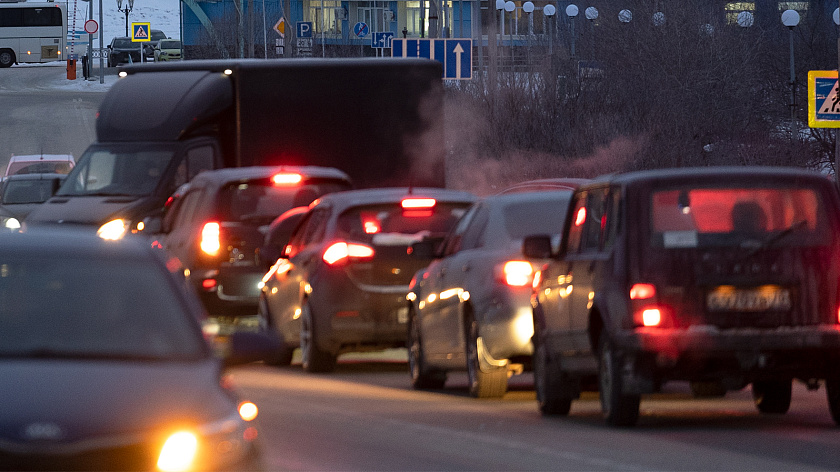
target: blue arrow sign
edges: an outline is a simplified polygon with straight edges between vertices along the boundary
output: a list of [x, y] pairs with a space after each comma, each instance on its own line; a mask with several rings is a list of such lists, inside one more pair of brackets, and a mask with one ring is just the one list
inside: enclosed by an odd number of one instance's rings
[[374, 48], [390, 48], [392, 40], [394, 33], [389, 31], [390, 32], [374, 32], [373, 35], [371, 45]]
[[468, 80], [472, 78], [472, 39], [413, 39], [393, 38], [392, 43], [392, 57], [416, 57], [437, 60], [443, 64], [443, 79]]

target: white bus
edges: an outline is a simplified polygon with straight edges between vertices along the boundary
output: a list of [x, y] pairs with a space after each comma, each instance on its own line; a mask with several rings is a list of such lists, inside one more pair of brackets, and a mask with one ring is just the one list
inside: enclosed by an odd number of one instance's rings
[[64, 59], [67, 34], [67, 15], [65, 3], [51, 2], [11, 2], [0, 0], [0, 68], [5, 68], [17, 63], [35, 63], [56, 61]]

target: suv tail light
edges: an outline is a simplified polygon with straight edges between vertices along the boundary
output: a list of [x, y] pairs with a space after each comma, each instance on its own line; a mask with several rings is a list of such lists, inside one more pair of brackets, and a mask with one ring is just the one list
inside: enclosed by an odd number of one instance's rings
[[656, 295], [656, 291], [655, 286], [651, 284], [641, 283], [637, 283], [632, 286], [630, 290], [630, 300], [637, 300], [648, 299], [652, 298]]
[[202, 251], [209, 255], [214, 256], [218, 254], [221, 247], [220, 234], [220, 224], [217, 222], [208, 222], [202, 227], [200, 243], [200, 247]]
[[519, 260], [512, 260], [504, 263], [501, 267], [501, 273], [504, 283], [510, 286], [517, 287], [530, 286], [533, 281], [534, 271], [531, 262]]
[[334, 265], [348, 261], [360, 261], [373, 259], [374, 254], [374, 250], [369, 246], [363, 244], [353, 243], [349, 243], [341, 241], [330, 245], [325, 251], [322, 257], [325, 262], [330, 265]]
[[633, 320], [634, 326], [641, 327], [663, 327], [671, 325], [671, 321], [668, 310], [659, 304], [655, 285], [646, 283], [637, 283], [632, 285], [629, 291], [633, 316]]

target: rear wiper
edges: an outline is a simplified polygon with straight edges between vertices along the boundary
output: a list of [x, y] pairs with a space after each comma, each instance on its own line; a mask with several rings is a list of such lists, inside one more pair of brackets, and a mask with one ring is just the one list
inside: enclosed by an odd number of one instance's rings
[[747, 259], [773, 246], [780, 241], [801, 228], [806, 227], [808, 222], [805, 220], [801, 220], [794, 223], [790, 226], [774, 234], [770, 235], [753, 247], [747, 252], [741, 256], [738, 260]]

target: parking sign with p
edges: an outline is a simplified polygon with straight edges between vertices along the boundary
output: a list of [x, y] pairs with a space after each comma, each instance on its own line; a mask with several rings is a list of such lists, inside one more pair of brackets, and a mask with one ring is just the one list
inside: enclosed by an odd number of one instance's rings
[[297, 29], [296, 34], [298, 38], [312, 38], [312, 22], [297, 22], [296, 25]]

